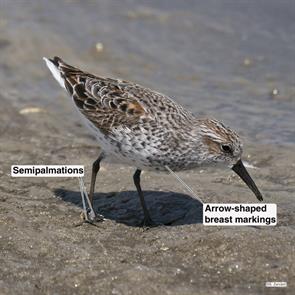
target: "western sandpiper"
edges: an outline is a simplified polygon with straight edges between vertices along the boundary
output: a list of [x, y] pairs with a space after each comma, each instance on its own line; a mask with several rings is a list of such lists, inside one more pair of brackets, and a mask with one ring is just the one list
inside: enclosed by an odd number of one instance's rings
[[94, 133], [100, 145], [102, 152], [93, 164], [89, 197], [92, 204], [96, 178], [99, 169], [101, 160], [108, 156], [116, 157], [120, 162], [129, 164], [136, 168], [133, 178], [140, 200], [144, 215], [143, 225], [149, 225], [153, 224], [146, 205], [140, 183], [141, 170], [148, 170], [165, 171], [167, 166], [173, 171], [178, 171], [196, 168], [206, 165], [219, 165], [230, 168], [241, 177], [241, 178], [255, 194], [258, 200], [263, 201], [262, 196], [257, 187], [245, 168], [241, 159], [242, 153], [242, 145], [238, 135], [232, 130], [216, 120], [207, 118], [197, 118], [187, 110], [165, 95], [130, 82], [108, 78], [103, 78], [83, 71], [67, 64], [57, 56], [52, 59], [43, 58], [54, 77], [59, 83], [71, 96], [80, 114], [86, 119], [86, 123]]

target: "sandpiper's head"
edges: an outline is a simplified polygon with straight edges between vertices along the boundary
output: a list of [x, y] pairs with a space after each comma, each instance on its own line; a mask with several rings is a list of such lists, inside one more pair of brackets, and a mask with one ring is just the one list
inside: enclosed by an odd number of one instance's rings
[[241, 157], [242, 153], [242, 144], [237, 134], [229, 128], [225, 126], [221, 123], [213, 119], [204, 119], [202, 120], [198, 120], [198, 128], [199, 142], [201, 142], [205, 162], [212, 163], [220, 164], [231, 168]]
[[199, 140], [198, 141], [202, 143], [200, 148], [204, 157], [204, 163], [213, 163], [220, 164], [226, 166], [230, 168], [241, 177], [241, 178], [255, 194], [258, 200], [262, 201], [263, 199], [261, 194], [243, 164], [241, 158], [243, 150], [242, 148], [242, 144], [237, 133], [225, 126], [220, 122], [213, 119], [205, 119], [197, 121], [197, 127]]

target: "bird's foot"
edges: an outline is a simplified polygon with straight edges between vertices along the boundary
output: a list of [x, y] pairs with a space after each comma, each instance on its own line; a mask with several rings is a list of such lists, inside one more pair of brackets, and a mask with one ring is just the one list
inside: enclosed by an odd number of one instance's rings
[[100, 214], [97, 214], [91, 211], [92, 210], [87, 210], [87, 212], [83, 211], [80, 214], [80, 216], [81, 222], [76, 225], [79, 226], [85, 223], [92, 224], [92, 225], [96, 225], [101, 222], [104, 221], [104, 216]]
[[141, 221], [140, 226], [146, 229], [147, 229], [158, 226], [158, 224], [152, 220], [149, 216], [145, 216], [143, 220]]

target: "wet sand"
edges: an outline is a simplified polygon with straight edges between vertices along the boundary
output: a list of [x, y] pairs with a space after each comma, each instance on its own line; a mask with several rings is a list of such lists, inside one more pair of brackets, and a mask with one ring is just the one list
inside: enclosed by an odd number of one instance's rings
[[[266, 9], [262, 4], [246, 8], [241, 4], [222, 7], [213, 1], [203, 4], [149, 4], [129, 2], [119, 4], [115, 1], [103, 1], [98, 5], [76, 1], [53, 2], [16, 1], [12, 4], [5, 0], [0, 5], [0, 163], [0, 286], [1, 294], [267, 294], [293, 294], [295, 278], [295, 205], [294, 102], [294, 63], [291, 58], [291, 52], [295, 45], [292, 26], [288, 21], [294, 6], [289, 0], [278, 6], [272, 0]], [[244, 136], [244, 159], [257, 168], [249, 170], [265, 197], [265, 202], [278, 204], [278, 225], [274, 227], [205, 227], [201, 224], [202, 210], [200, 203], [190, 197], [169, 174], [145, 172], [141, 178], [151, 216], [158, 222], [170, 225], [145, 230], [138, 226], [142, 217], [141, 207], [132, 182], [134, 168], [104, 162], [97, 179], [95, 207], [107, 219], [96, 227], [86, 224], [78, 226], [81, 207], [78, 180], [68, 178], [10, 178], [10, 166], [14, 164], [83, 164], [86, 168], [85, 182], [89, 188], [91, 164], [99, 152], [99, 147], [82, 124], [70, 101], [50, 75], [41, 57], [58, 55], [90, 72], [135, 81], [171, 95], [195, 113], [213, 115], [237, 129]], [[205, 202], [256, 202], [254, 195], [231, 171], [206, 168], [179, 174]], [[272, 290], [264, 287], [266, 281], [287, 281], [288, 288]], [[95, 47], [96, 42], [102, 42], [103, 50], [99, 53]], [[276, 87], [280, 95], [271, 94]], [[31, 107], [38, 108], [38, 112], [32, 112]], [[246, 12], [251, 15], [250, 20], [245, 16]]]

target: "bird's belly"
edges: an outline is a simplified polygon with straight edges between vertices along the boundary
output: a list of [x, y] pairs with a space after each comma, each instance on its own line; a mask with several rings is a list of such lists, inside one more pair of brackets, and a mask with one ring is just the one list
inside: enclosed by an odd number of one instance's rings
[[118, 141], [101, 136], [98, 140], [106, 154], [115, 158], [118, 162], [136, 167], [142, 170], [161, 171], [167, 171], [166, 166], [175, 171], [186, 170], [195, 168], [199, 166], [199, 164], [185, 154], [166, 147], [162, 147], [152, 142], [148, 142], [135, 140], [126, 140]]
[[167, 144], [165, 138], [157, 137], [152, 137], [144, 132], [140, 132], [135, 135], [132, 131], [127, 129], [121, 130], [111, 135], [106, 135], [90, 122], [88, 120], [87, 124], [94, 134], [98, 141], [100, 146], [107, 156], [113, 158], [116, 162], [133, 166], [143, 170], [163, 171], [167, 171], [166, 166], [175, 171], [192, 169], [200, 165], [195, 160], [190, 158], [188, 152], [182, 149], [175, 149]]
[[103, 132], [90, 121], [83, 115], [79, 112], [81, 116], [83, 122], [88, 128], [98, 141], [100, 147], [107, 156], [112, 158], [118, 163], [120, 163], [135, 166], [139, 168], [147, 164], [144, 160], [144, 156], [140, 156], [139, 152], [131, 148], [131, 144], [130, 140], [125, 140], [129, 138], [122, 133], [121, 135], [116, 137], [107, 135]]

